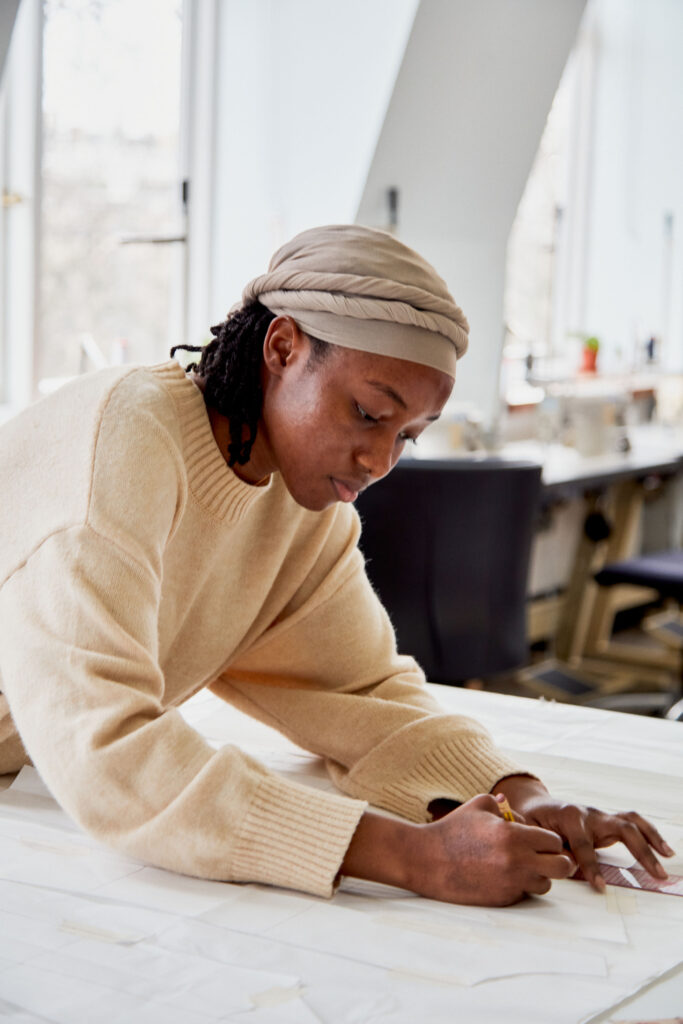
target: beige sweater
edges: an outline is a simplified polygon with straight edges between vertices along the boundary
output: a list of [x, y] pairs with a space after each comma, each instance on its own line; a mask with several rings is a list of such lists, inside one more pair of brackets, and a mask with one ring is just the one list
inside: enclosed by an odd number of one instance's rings
[[[366, 800], [418, 821], [428, 821], [427, 804], [437, 796], [465, 800], [520, 769], [496, 751], [483, 727], [463, 717], [442, 714], [424, 688], [424, 677], [412, 659], [397, 655], [391, 623], [367, 581], [357, 543], [360, 523], [352, 507], [340, 503], [318, 514], [296, 505], [276, 473], [264, 487], [246, 485], [228, 468], [215, 443], [201, 393], [175, 362], [151, 367], [108, 370], [83, 377], [28, 409], [0, 429], [0, 773], [17, 769], [26, 757], [18, 737], [56, 798], [83, 827], [121, 851], [169, 869], [207, 878], [264, 882], [329, 895]], [[233, 744], [214, 751], [180, 716], [176, 707], [204, 686], [324, 758], [343, 796], [313, 790], [272, 774]]]

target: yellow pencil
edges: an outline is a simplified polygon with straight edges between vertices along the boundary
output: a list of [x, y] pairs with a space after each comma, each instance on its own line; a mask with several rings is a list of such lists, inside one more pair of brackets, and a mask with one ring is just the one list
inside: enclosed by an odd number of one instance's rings
[[506, 798], [504, 796], [498, 799], [499, 808], [504, 819], [508, 821], [515, 822], [514, 814]]

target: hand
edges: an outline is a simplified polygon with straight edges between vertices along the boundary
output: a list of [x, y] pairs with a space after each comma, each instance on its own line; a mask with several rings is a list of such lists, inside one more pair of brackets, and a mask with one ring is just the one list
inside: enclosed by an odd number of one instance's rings
[[480, 794], [437, 821], [426, 825], [411, 825], [386, 819], [370, 813], [363, 815], [345, 858], [342, 873], [401, 886], [426, 897], [454, 903], [501, 906], [516, 902], [528, 894], [543, 894], [550, 889], [551, 879], [568, 877], [575, 869], [574, 861], [563, 851], [561, 838], [546, 829], [503, 820], [494, 797]]
[[651, 823], [635, 812], [612, 814], [590, 807], [572, 804], [553, 798], [539, 780], [524, 776], [513, 776], [502, 780], [493, 788], [493, 794], [504, 793], [519, 819], [527, 824], [551, 830], [561, 837], [587, 881], [598, 891], [605, 891], [605, 886], [595, 850], [621, 841], [645, 869], [657, 879], [666, 879], [667, 873], [653, 852], [653, 848], [663, 856], [673, 856], [674, 852]]

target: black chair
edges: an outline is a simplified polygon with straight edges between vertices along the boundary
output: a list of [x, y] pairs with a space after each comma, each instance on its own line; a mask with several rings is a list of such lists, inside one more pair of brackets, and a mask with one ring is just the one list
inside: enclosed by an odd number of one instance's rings
[[399, 650], [415, 657], [431, 681], [453, 684], [518, 668], [527, 660], [526, 623], [526, 591], [530, 551], [540, 496], [541, 467], [535, 464], [489, 458], [439, 461], [404, 460], [387, 477], [362, 494], [355, 504], [363, 522], [360, 546], [366, 557], [368, 575], [388, 610], [397, 633]]
[[[607, 565], [594, 576], [599, 585], [607, 587], [622, 584], [636, 585], [656, 590], [662, 598], [670, 598], [676, 601], [680, 607], [683, 603], [683, 551], [676, 549], [633, 557]], [[666, 710], [666, 718], [683, 720], [683, 698]], [[660, 704], [667, 701], [667, 694], [653, 695], [653, 701], [659, 700]], [[679, 681], [677, 696], [679, 696], [683, 687]], [[683, 680], [683, 663], [681, 669], [681, 680]]]

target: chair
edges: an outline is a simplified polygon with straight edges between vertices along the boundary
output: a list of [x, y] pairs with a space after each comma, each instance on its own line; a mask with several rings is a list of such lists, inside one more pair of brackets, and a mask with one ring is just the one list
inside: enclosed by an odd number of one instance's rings
[[[683, 550], [669, 550], [661, 552], [633, 557], [609, 564], [595, 574], [595, 580], [601, 586], [607, 587], [623, 584], [636, 585], [656, 590], [661, 597], [674, 599], [680, 607], [683, 603]], [[659, 699], [660, 705], [664, 704], [667, 718], [683, 721], [683, 699], [679, 699], [666, 710], [666, 704], [671, 701], [667, 694], [653, 695], [653, 700]], [[678, 688], [674, 695], [680, 698], [683, 669], [683, 663], [679, 669], [680, 675]], [[673, 629], [674, 635], [679, 630]]]
[[394, 623], [400, 652], [414, 655], [431, 681], [453, 684], [514, 669], [527, 661], [526, 624], [526, 590], [530, 552], [541, 487], [541, 467], [532, 463], [476, 458], [438, 461], [402, 460], [387, 477], [364, 492], [355, 503], [363, 523], [360, 546], [366, 557], [368, 574]]

